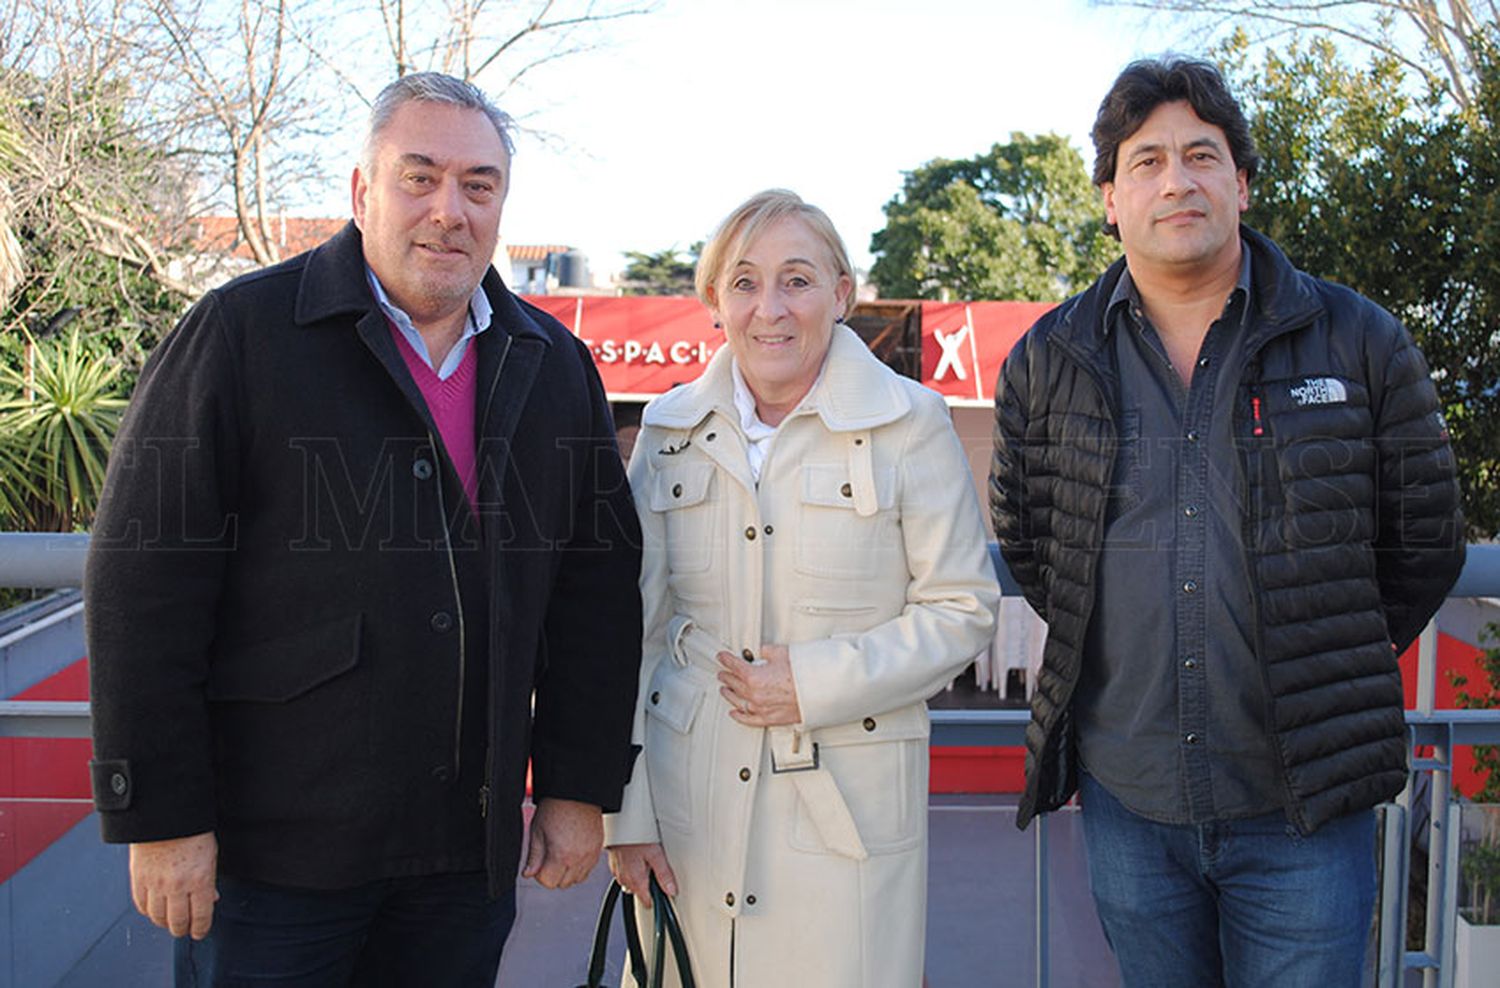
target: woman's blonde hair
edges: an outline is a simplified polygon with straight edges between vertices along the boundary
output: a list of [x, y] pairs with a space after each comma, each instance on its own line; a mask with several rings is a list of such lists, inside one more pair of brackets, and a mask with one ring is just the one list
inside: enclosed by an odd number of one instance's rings
[[748, 245], [764, 230], [781, 219], [791, 216], [799, 218], [827, 247], [837, 275], [849, 277], [850, 290], [838, 318], [846, 318], [854, 306], [856, 278], [844, 243], [826, 213], [802, 200], [796, 193], [782, 189], [771, 189], [753, 195], [728, 215], [719, 225], [701, 252], [695, 272], [695, 287], [699, 298], [706, 306], [714, 307], [710, 291], [724, 273], [725, 268], [741, 256]]

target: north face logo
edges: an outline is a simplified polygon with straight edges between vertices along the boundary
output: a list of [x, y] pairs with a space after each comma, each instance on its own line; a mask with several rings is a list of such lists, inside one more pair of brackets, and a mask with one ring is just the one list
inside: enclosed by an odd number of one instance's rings
[[1348, 400], [1347, 390], [1343, 382], [1335, 378], [1309, 378], [1300, 386], [1288, 388], [1290, 396], [1296, 400], [1299, 406], [1322, 404], [1342, 403]]

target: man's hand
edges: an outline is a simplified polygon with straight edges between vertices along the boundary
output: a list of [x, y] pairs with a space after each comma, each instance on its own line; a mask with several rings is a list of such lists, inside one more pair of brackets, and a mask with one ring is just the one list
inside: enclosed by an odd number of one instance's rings
[[626, 844], [612, 846], [608, 849], [610, 869], [623, 888], [631, 894], [643, 907], [652, 908], [649, 881], [649, 874], [654, 872], [661, 887], [669, 896], [675, 896], [677, 892], [675, 877], [660, 843]]
[[543, 887], [551, 889], [566, 888], [584, 881], [597, 861], [603, 845], [602, 811], [598, 805], [562, 799], [544, 798], [537, 805], [531, 822], [529, 843], [523, 877], [535, 879]]
[[746, 662], [743, 658], [722, 650], [716, 656], [722, 670], [716, 675], [720, 683], [720, 693], [731, 706], [730, 716], [739, 723], [751, 727], [767, 727], [798, 724], [802, 719], [789, 657], [789, 647], [781, 644], [762, 644], [759, 662]]
[[132, 898], [139, 912], [174, 936], [190, 935], [199, 941], [208, 935], [212, 923], [214, 904], [218, 898], [215, 882], [216, 876], [217, 844], [213, 831], [187, 837], [151, 842], [131, 844], [129, 854]]

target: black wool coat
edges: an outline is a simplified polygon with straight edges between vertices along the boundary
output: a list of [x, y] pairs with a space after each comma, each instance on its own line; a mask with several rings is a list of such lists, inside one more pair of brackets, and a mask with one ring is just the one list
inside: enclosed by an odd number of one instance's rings
[[[629, 744], [640, 650], [639, 531], [601, 382], [586, 348], [554, 319], [509, 294], [492, 268], [482, 282], [495, 314], [477, 346], [476, 437], [480, 519], [477, 525], [430, 416], [367, 282], [359, 231], [351, 224], [318, 249], [209, 292], [152, 354], [115, 445], [85, 571], [95, 741], [94, 788], [105, 840], [132, 843], [216, 831], [222, 871], [258, 881], [336, 889], [386, 877], [486, 866], [495, 889], [513, 883], [521, 847], [520, 807], [530, 758], [535, 794], [617, 807], [633, 755]], [[470, 806], [474, 847], [447, 847], [444, 836]]]
[[[1392, 798], [1405, 784], [1408, 748], [1397, 654], [1411, 643], [1439, 606], [1462, 566], [1465, 550], [1452, 453], [1426, 362], [1405, 330], [1389, 313], [1354, 292], [1299, 272], [1270, 240], [1242, 226], [1252, 274], [1246, 368], [1233, 399], [1237, 473], [1245, 509], [1241, 522], [1253, 608], [1254, 642], [1269, 706], [1267, 719], [1288, 817], [1305, 834], [1336, 817]], [[1076, 788], [1078, 769], [1071, 706], [1094, 602], [1094, 576], [1120, 432], [1119, 376], [1103, 331], [1105, 307], [1125, 266], [1121, 259], [1088, 289], [1042, 317], [1012, 350], [997, 382], [995, 450], [990, 480], [992, 518], [1002, 554], [1049, 629], [1027, 734], [1026, 786], [1018, 811], [1018, 826], [1065, 803]]]

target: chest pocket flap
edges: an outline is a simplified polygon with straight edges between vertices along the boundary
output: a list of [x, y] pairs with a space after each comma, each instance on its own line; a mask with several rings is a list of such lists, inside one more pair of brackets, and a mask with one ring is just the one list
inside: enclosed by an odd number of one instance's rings
[[655, 477], [655, 484], [650, 495], [650, 507], [652, 511], [661, 512], [694, 506], [702, 503], [707, 498], [715, 466], [711, 463], [700, 462], [694, 463], [673, 464], [658, 471]]
[[801, 499], [804, 504], [853, 510], [862, 515], [871, 515], [894, 507], [896, 498], [896, 471], [892, 468], [875, 468], [866, 473], [851, 470], [848, 466], [840, 464], [808, 464], [803, 466], [801, 480]]

